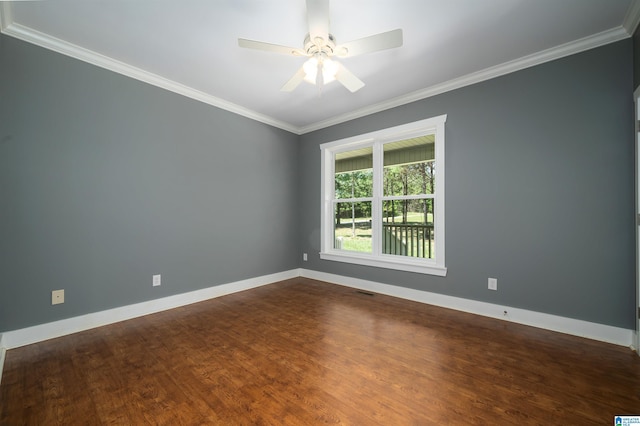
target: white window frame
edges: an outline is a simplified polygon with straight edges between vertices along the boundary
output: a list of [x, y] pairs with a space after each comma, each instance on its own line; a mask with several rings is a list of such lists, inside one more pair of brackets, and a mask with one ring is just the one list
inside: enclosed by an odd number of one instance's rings
[[[377, 267], [442, 276], [446, 276], [445, 254], [445, 129], [446, 115], [439, 116], [365, 134], [325, 143], [320, 145], [321, 153], [321, 259]], [[380, 234], [382, 230], [382, 190], [383, 144], [419, 136], [426, 134], [435, 134], [435, 164], [434, 217], [435, 258], [431, 259], [416, 258], [382, 253]], [[372, 232], [373, 248], [372, 253], [365, 253], [334, 249], [334, 216], [333, 211], [335, 154], [337, 153], [369, 146], [373, 146], [373, 165], [374, 169], [372, 207]]]

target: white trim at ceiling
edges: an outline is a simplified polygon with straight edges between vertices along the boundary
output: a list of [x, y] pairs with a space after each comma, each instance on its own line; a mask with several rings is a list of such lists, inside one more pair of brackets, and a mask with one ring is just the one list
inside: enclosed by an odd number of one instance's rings
[[94, 65], [187, 97], [249, 118], [290, 132], [297, 133], [298, 129], [290, 124], [251, 110], [158, 75], [133, 66], [35, 30], [12, 21], [12, 14], [9, 2], [0, 2], [0, 21], [2, 33]]
[[0, 31], [4, 33], [5, 31], [13, 21], [13, 16], [11, 12], [11, 8], [9, 2], [0, 2]]
[[376, 104], [300, 128], [300, 134], [306, 133], [396, 107], [488, 80], [578, 53], [631, 37], [623, 27], [619, 27], [561, 45], [530, 55], [457, 78], [423, 89], [413, 92]]
[[633, 0], [626, 15], [622, 26], [593, 35], [457, 78], [423, 89], [305, 126], [300, 127], [254, 111], [152, 73], [37, 31], [14, 22], [9, 1], [0, 1], [0, 32], [19, 39], [92, 64], [202, 102], [249, 118], [299, 135], [331, 126], [464, 87], [588, 50], [628, 38], [632, 35], [640, 20], [640, 0]]
[[632, 37], [640, 22], [640, 0], [632, 0], [626, 14], [622, 25], [630, 36]]

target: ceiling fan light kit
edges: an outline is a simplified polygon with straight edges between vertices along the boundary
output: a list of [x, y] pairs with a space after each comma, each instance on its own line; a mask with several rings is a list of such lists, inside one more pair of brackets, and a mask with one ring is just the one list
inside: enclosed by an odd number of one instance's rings
[[[304, 81], [314, 84], [320, 85], [327, 84], [335, 80], [339, 67], [337, 62], [333, 61], [323, 54], [317, 54], [305, 62], [303, 66], [305, 73]], [[318, 78], [323, 79], [318, 82]]]
[[316, 85], [320, 88], [324, 85], [336, 80], [349, 90], [355, 92], [364, 86], [363, 82], [340, 63], [330, 58], [335, 57], [344, 58], [403, 46], [402, 30], [398, 29], [355, 40], [341, 45], [337, 45], [334, 36], [329, 33], [329, 0], [306, 0], [309, 33], [305, 36], [302, 49], [238, 38], [239, 47], [266, 51], [293, 56], [304, 56], [309, 58], [290, 80], [282, 86], [281, 91], [291, 92], [303, 81]]

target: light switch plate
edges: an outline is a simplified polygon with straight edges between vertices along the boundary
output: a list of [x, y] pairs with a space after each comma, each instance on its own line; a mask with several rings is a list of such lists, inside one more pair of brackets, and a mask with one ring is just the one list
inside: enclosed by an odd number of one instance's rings
[[493, 290], [497, 290], [497, 279], [495, 278], [489, 278], [488, 281], [488, 289]]

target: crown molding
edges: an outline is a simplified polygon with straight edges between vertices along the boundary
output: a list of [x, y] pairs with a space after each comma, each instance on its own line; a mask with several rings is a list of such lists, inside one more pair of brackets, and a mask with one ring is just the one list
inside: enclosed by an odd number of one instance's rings
[[640, 0], [632, 0], [630, 4], [624, 19], [622, 26], [630, 36], [633, 36], [640, 22]]
[[13, 22], [13, 18], [11, 10], [11, 3], [6, 1], [0, 3], [0, 32], [5, 32], [6, 28]]
[[624, 27], [619, 27], [567, 43], [514, 60], [457, 78], [398, 97], [325, 120], [300, 128], [300, 134], [307, 133], [403, 105], [498, 77], [531, 67], [575, 54], [611, 43], [631, 37]]
[[293, 133], [298, 133], [298, 128], [288, 123], [283, 122], [203, 92], [125, 63], [35, 30], [25, 26], [12, 22], [5, 26], [4, 22], [9, 20], [7, 2], [0, 2], [0, 11], [3, 24], [2, 33], [16, 38], [100, 67], [178, 94], [246, 117]]
[[0, 32], [19, 39], [138, 80], [263, 123], [299, 135], [311, 132], [434, 96], [561, 58], [628, 38], [632, 35], [640, 22], [640, 0], [632, 0], [622, 26], [564, 44], [511, 61], [488, 68], [388, 100], [343, 114], [305, 126], [297, 126], [257, 112], [168, 79], [67, 42], [14, 22], [11, 10], [11, 2], [0, 1]]

